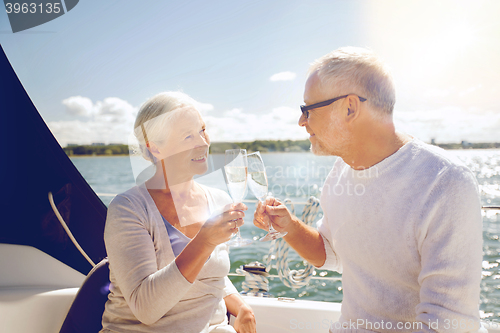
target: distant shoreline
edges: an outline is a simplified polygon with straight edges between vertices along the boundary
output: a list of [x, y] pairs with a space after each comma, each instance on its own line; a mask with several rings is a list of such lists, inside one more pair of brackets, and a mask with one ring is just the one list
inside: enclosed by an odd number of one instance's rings
[[[236, 143], [224, 142], [216, 142], [211, 144], [210, 151], [211, 154], [223, 154], [225, 150], [238, 148], [245, 149], [249, 152], [258, 151], [262, 153], [305, 153], [310, 152], [310, 144], [309, 140], [298, 140], [294, 141], [290, 140], [279, 140], [275, 141], [271, 140], [257, 140], [252, 142], [240, 142]], [[129, 149], [128, 145], [122, 144], [111, 144], [107, 145], [101, 144], [94, 144], [92, 145], [71, 145], [64, 148], [63, 149], [69, 157], [92, 157], [129, 156]], [[500, 149], [500, 143], [471, 143], [464, 141], [461, 143], [430, 143], [447, 150], [468, 149]]]

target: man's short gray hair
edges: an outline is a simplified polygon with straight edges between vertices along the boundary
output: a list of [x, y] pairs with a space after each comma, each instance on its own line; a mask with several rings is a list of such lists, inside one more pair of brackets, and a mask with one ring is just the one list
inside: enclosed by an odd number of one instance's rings
[[309, 74], [317, 72], [323, 91], [328, 92], [332, 91], [341, 95], [353, 93], [365, 98], [367, 98], [367, 102], [377, 109], [388, 115], [392, 115], [395, 102], [395, 90], [392, 76], [387, 66], [371, 51], [366, 49], [353, 47], [344, 47], [333, 51], [314, 61], [309, 68]]
[[139, 143], [139, 147], [143, 157], [149, 161], [154, 162], [154, 157], [146, 146], [150, 142], [161, 143], [167, 140], [171, 129], [178, 118], [182, 113], [182, 109], [191, 107], [196, 109], [195, 105], [196, 101], [183, 92], [162, 92], [147, 100], [139, 109], [134, 126], [134, 134]]

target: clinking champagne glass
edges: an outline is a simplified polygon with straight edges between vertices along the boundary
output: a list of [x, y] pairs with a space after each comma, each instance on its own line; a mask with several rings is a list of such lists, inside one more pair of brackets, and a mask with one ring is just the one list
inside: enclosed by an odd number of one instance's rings
[[[248, 185], [250, 189], [255, 196], [260, 202], [264, 202], [267, 196], [268, 192], [268, 182], [265, 168], [260, 152], [256, 152], [251, 154], [247, 155], [248, 171]], [[285, 236], [288, 232], [280, 232], [274, 229], [274, 228], [270, 222], [268, 234], [261, 238], [260, 241], [267, 241], [276, 239]]]
[[[225, 151], [225, 179], [230, 194], [234, 203], [242, 202], [246, 192], [247, 180], [247, 155], [245, 149], [231, 149]], [[239, 247], [251, 244], [254, 241], [241, 238], [239, 227], [237, 230], [236, 236], [226, 243], [229, 247]]]

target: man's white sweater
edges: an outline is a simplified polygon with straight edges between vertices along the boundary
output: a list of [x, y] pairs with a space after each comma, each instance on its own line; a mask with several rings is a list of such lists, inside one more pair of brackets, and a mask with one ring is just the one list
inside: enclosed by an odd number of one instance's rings
[[394, 154], [368, 169], [358, 171], [353, 169], [341, 159], [337, 159], [323, 187], [321, 201], [324, 217], [318, 223], [318, 229], [324, 238], [327, 257], [323, 269], [337, 270], [343, 273], [343, 291], [342, 314], [339, 322], [332, 325], [331, 332], [475, 332], [479, 330], [479, 301], [482, 255], [482, 223], [477, 181], [469, 169], [459, 161], [452, 158], [443, 150], [413, 139]]

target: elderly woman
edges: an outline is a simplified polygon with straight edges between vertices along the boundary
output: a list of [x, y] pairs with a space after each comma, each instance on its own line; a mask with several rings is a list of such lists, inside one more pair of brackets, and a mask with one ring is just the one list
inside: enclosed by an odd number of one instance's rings
[[[193, 176], [207, 172], [207, 158], [210, 141], [204, 123], [191, 98], [180, 92], [167, 92], [156, 95], [145, 103], [139, 111], [135, 124], [135, 135], [139, 142], [144, 157], [152, 162], [156, 167], [154, 175], [143, 183], [117, 196], [109, 205], [104, 237], [109, 260], [111, 286], [102, 321], [103, 327], [102, 332], [255, 332], [255, 320], [252, 310], [241, 298], [227, 276], [230, 265], [226, 243], [243, 222], [244, 212], [247, 208], [244, 204], [232, 204], [229, 196], [223, 191], [203, 186], [193, 180]], [[234, 328], [227, 323], [227, 311], [236, 317]]]

